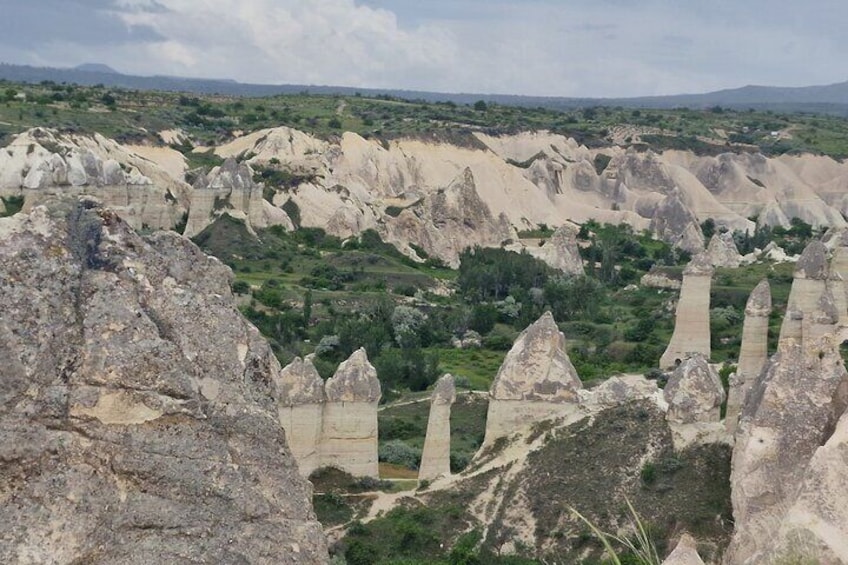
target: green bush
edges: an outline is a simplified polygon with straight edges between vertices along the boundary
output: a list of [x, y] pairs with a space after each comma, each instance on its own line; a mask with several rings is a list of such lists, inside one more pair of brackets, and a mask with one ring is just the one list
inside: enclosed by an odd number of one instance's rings
[[412, 469], [418, 469], [421, 458], [421, 451], [412, 447], [401, 440], [391, 440], [380, 445], [378, 452], [379, 461], [402, 466]]

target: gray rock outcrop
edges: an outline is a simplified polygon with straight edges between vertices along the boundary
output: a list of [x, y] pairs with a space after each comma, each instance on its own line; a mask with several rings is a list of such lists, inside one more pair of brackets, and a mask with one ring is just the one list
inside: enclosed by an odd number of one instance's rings
[[[804, 250], [797, 262], [792, 285], [787, 304], [787, 314], [781, 327], [781, 338], [790, 336], [794, 328], [799, 331], [807, 338], [813, 338], [811, 331], [817, 323], [815, 318], [812, 314], [818, 310], [822, 299], [829, 286], [830, 270], [828, 259], [828, 251], [824, 244], [819, 241], [812, 241]], [[795, 324], [799, 319], [801, 324]]]
[[767, 344], [768, 340], [769, 317], [771, 313], [772, 304], [770, 287], [768, 281], [764, 279], [755, 288], [750, 295], [746, 305], [739, 359], [736, 371], [730, 376], [730, 380], [725, 421], [728, 433], [735, 433], [739, 415], [749, 390], [762, 371], [768, 360]]
[[355, 476], [379, 477], [378, 447], [377, 406], [382, 393], [375, 368], [369, 362], [365, 350], [361, 348], [340, 364], [334, 375], [324, 383], [326, 401], [324, 406], [321, 448], [321, 465], [336, 467]]
[[428, 423], [418, 476], [419, 480], [432, 480], [440, 476], [450, 475], [450, 419], [451, 407], [456, 399], [456, 392], [453, 375], [446, 374], [437, 381], [432, 396]]
[[717, 374], [702, 355], [696, 354], [682, 361], [674, 371], [664, 389], [664, 397], [669, 406], [667, 416], [670, 423], [681, 424], [690, 424], [702, 422], [718, 422], [720, 418], [720, 407], [725, 399], [725, 393], [720, 380]]
[[278, 395], [278, 415], [280, 424], [285, 431], [290, 448], [302, 475], [307, 477], [316, 469], [321, 466], [321, 446], [323, 431], [324, 391], [324, 383], [310, 359], [296, 358], [283, 369], [276, 380]]
[[531, 425], [535, 422], [567, 415], [571, 408], [576, 406], [582, 384], [566, 352], [565, 336], [559, 330], [550, 312], [546, 313], [519, 335], [503, 362], [490, 388], [490, 398], [484, 444], [488, 444], [499, 437], [507, 436]]
[[551, 237], [541, 246], [526, 248], [527, 252], [554, 268], [568, 275], [584, 275], [584, 268], [577, 241], [577, 229], [571, 225], [565, 224], [555, 230]]
[[656, 205], [651, 221], [651, 230], [661, 239], [672, 245], [693, 253], [698, 253], [704, 249], [703, 235], [699, 225], [697, 216], [683, 202], [678, 192], [674, 191], [664, 198]]
[[743, 259], [737, 248], [732, 236], [731, 232], [715, 233], [710, 240], [706, 250], [707, 255], [711, 264], [715, 267], [721, 267], [734, 268], [739, 267]]
[[677, 305], [674, 330], [670, 342], [660, 360], [660, 367], [664, 369], [672, 368], [691, 354], [698, 353], [709, 359], [711, 354], [710, 329], [710, 318], [709, 313], [711, 280], [713, 268], [706, 255], [702, 253], [694, 257], [684, 271], [679, 300]]
[[0, 296], [4, 304], [0, 328], [0, 560], [5, 563], [139, 563], [163, 562], [270, 563], [327, 563], [325, 536], [311, 508], [309, 484], [300, 477], [277, 419], [274, 380], [280, 367], [265, 340], [238, 312], [229, 289], [231, 271], [178, 234], [160, 232], [142, 239], [117, 215], [90, 202], [64, 202], [0, 220]]

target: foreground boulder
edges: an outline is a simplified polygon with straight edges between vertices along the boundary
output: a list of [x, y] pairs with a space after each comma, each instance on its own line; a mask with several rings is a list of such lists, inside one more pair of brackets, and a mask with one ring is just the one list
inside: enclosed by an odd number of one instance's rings
[[229, 287], [231, 275], [227, 268], [175, 233], [158, 233], [143, 239], [114, 213], [83, 201], [45, 206], [0, 221], [0, 298], [5, 306], [0, 321], [0, 563], [143, 563], [192, 562], [233, 563], [326, 563], [326, 540], [311, 508], [309, 483], [300, 478], [277, 420], [273, 381], [280, 367], [267, 344], [236, 310]]

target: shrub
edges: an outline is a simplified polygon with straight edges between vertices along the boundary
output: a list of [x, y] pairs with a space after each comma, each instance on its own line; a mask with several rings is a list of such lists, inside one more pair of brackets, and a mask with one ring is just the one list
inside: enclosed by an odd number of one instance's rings
[[391, 440], [386, 442], [379, 447], [378, 456], [379, 460], [383, 462], [399, 465], [412, 469], [417, 469], [420, 463], [421, 455], [421, 451], [412, 447], [401, 440]]

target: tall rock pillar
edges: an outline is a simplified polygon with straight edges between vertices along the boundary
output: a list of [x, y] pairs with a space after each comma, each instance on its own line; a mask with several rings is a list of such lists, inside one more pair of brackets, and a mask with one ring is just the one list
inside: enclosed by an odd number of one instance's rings
[[528, 327], [519, 335], [500, 368], [491, 386], [484, 445], [488, 445], [498, 438], [507, 436], [530, 427], [533, 423], [549, 419], [566, 416], [577, 407], [578, 397], [577, 392], [582, 386], [575, 369], [567, 355], [565, 337], [559, 330], [550, 312], [546, 312], [540, 319]]
[[419, 480], [431, 480], [443, 475], [450, 475], [450, 419], [451, 407], [456, 398], [456, 393], [453, 375], [447, 374], [440, 378], [435, 387], [432, 397], [427, 429], [418, 476]]
[[755, 288], [750, 295], [746, 305], [739, 361], [737, 370], [730, 378], [730, 385], [728, 397], [725, 423], [728, 433], [733, 434], [736, 430], [739, 414], [749, 390], [762, 371], [768, 360], [767, 347], [769, 319], [772, 307], [770, 287], [768, 281], [764, 279]]
[[323, 429], [321, 451], [321, 466], [333, 466], [356, 476], [378, 477], [378, 445], [377, 406], [382, 393], [376, 370], [369, 362], [365, 350], [360, 348], [338, 367], [337, 371], [325, 384], [326, 401], [323, 414]]
[[706, 254], [700, 254], [692, 259], [684, 271], [680, 295], [676, 311], [675, 327], [669, 345], [660, 360], [660, 368], [665, 369], [673, 368], [692, 354], [698, 353], [709, 359], [711, 352], [710, 320], [709, 316], [711, 279], [714, 270]]
[[278, 395], [278, 415], [280, 424], [285, 431], [290, 448], [299, 468], [301, 475], [308, 477], [320, 464], [320, 445], [322, 436], [324, 401], [324, 383], [311, 361], [307, 359], [296, 358], [282, 370], [276, 380]]

